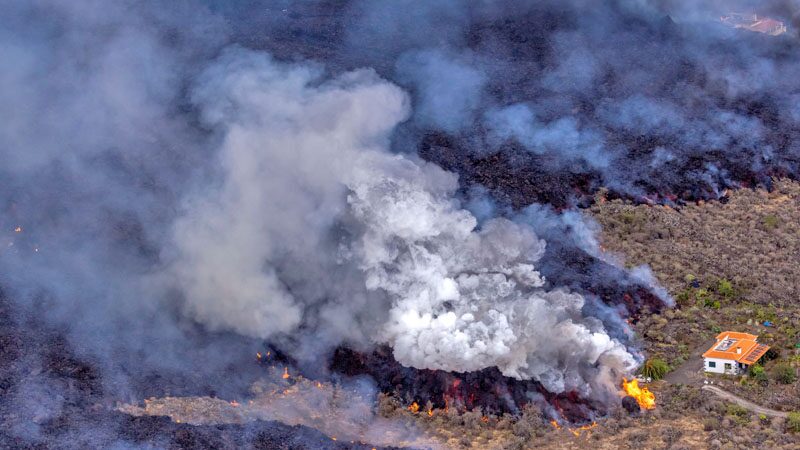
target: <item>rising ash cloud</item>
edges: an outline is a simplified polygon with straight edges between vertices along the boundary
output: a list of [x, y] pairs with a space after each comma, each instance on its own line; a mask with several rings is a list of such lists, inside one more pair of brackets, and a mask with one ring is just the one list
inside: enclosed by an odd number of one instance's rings
[[[553, 393], [573, 392], [599, 402], [614, 400], [617, 380], [642, 360], [625, 319], [643, 308], [657, 309], [671, 302], [646, 268], [628, 269], [599, 250], [596, 227], [573, 207], [603, 185], [622, 196], [714, 197], [725, 187], [757, 182], [771, 173], [796, 175], [797, 98], [795, 35], [774, 38], [731, 30], [711, 21], [719, 5], [676, 2], [371, 2], [101, 2], [86, 0], [74, 2], [4, 2], [0, 28], [4, 121], [0, 126], [0, 197], [2, 242], [0, 286], [18, 325], [30, 320], [65, 337], [74, 355], [96, 367], [108, 398], [130, 400], [157, 393], [238, 393], [259, 371], [245, 362], [268, 340], [309, 372], [325, 375], [327, 357], [340, 344], [362, 351], [388, 344], [398, 362], [411, 367], [462, 372], [496, 367], [507, 377], [536, 380]], [[22, 376], [2, 402], [29, 412], [62, 407], [57, 379]], [[791, 22], [796, 10], [791, 2], [774, 2], [762, 8]], [[37, 437], [28, 428], [14, 433]]]

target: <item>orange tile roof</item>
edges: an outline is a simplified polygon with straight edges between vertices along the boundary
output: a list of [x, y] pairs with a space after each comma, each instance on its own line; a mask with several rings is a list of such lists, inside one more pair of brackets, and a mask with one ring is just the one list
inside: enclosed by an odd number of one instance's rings
[[707, 351], [703, 355], [704, 358], [715, 358], [731, 360], [750, 365], [754, 363], [769, 350], [768, 345], [757, 343], [757, 336], [747, 333], [725, 331], [719, 334], [716, 338], [715, 344]]
[[756, 341], [759, 336], [748, 333], [728, 331], [723, 331], [716, 336], [716, 341], [720, 341], [727, 337], [735, 339], [744, 339]]

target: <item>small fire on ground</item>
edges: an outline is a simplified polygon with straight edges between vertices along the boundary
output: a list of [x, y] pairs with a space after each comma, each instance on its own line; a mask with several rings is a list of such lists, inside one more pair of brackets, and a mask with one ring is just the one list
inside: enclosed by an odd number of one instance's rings
[[[597, 422], [593, 422], [589, 424], [574, 428], [568, 427], [567, 430], [575, 436], [580, 437], [583, 432], [590, 430], [598, 426]], [[550, 423], [554, 429], [558, 430], [562, 429], [562, 427], [557, 420], [551, 420]]]
[[646, 387], [640, 387], [636, 378], [634, 378], [629, 381], [624, 378], [623, 380], [622, 387], [627, 395], [634, 398], [642, 409], [648, 409], [646, 410], [654, 409], [656, 404], [655, 395]]

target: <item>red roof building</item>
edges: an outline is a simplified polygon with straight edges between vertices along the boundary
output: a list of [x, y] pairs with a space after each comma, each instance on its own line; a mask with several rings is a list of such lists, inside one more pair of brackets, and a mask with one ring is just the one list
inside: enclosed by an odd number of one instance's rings
[[755, 363], [769, 350], [769, 346], [757, 342], [757, 336], [747, 333], [726, 331], [719, 334], [714, 345], [703, 354], [705, 372], [728, 374], [737, 374], [745, 372], [751, 365]]

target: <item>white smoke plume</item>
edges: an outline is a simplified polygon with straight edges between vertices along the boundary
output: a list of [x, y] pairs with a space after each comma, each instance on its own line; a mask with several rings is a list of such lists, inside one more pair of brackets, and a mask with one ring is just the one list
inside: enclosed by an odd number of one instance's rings
[[184, 210], [174, 227], [174, 246], [170, 271], [185, 296], [185, 311], [213, 329], [230, 330], [263, 339], [296, 333], [313, 326], [316, 339], [392, 345], [397, 361], [413, 367], [464, 372], [496, 366], [508, 377], [539, 380], [551, 392], [577, 391], [596, 399], [615, 389], [608, 374], [630, 371], [637, 359], [606, 331], [600, 319], [583, 314], [584, 298], [565, 289], [545, 290], [545, 281], [535, 268], [547, 245], [526, 225], [498, 217], [481, 224], [455, 201], [456, 176], [415, 158], [391, 153], [388, 148], [393, 129], [410, 115], [408, 95], [370, 70], [356, 70], [327, 81], [317, 66], [279, 64], [263, 53], [229, 49], [200, 78], [191, 98], [201, 111], [202, 120], [219, 134], [219, 158], [224, 181], [214, 188], [199, 190], [186, 201]]

